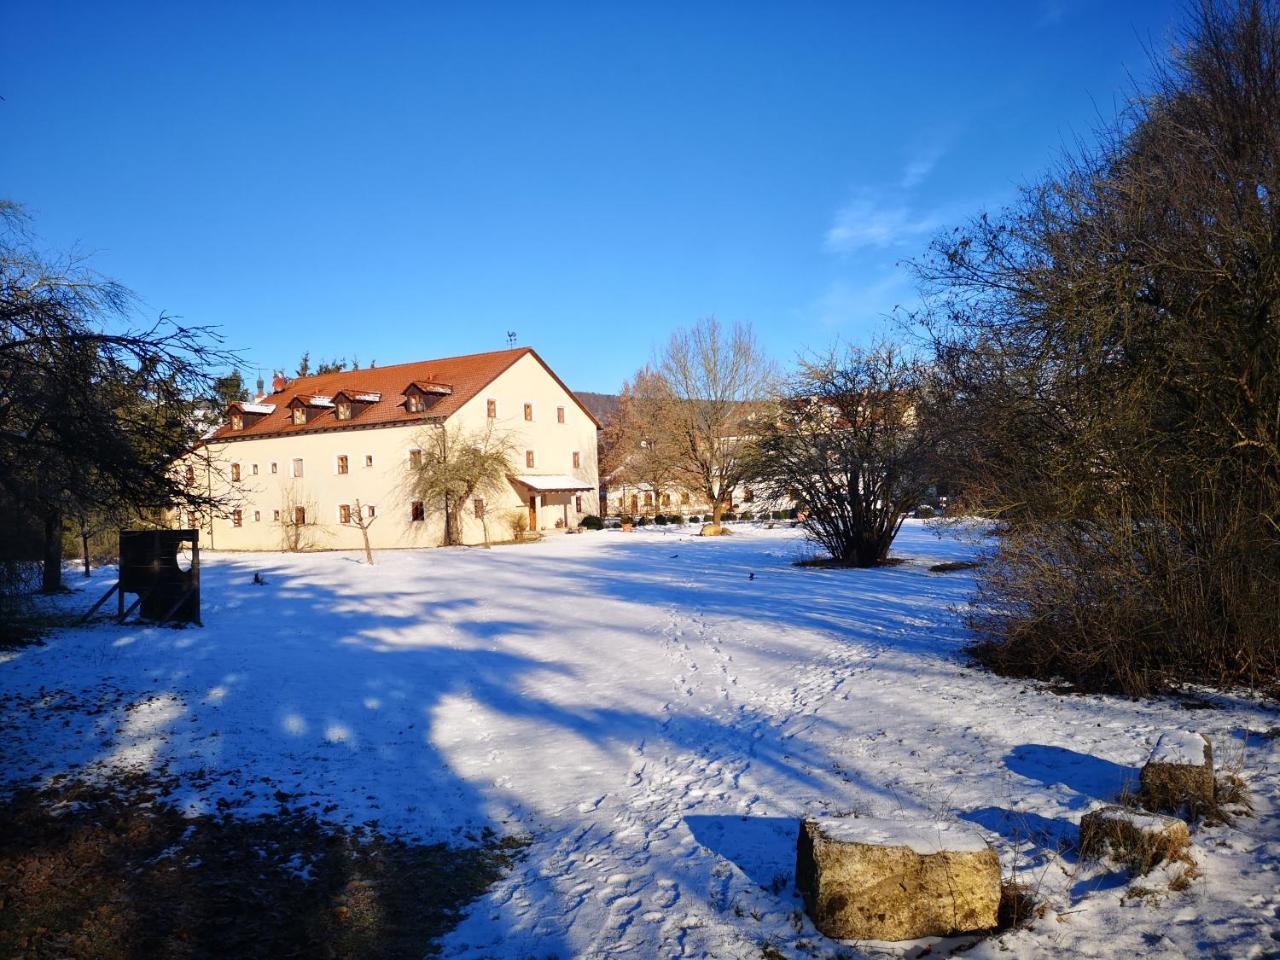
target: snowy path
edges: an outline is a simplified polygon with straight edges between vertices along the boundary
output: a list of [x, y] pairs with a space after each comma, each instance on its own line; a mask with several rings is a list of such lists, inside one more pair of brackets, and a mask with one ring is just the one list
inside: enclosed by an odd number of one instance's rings
[[[447, 957], [760, 957], [767, 945], [774, 956], [909, 955], [922, 945], [839, 947], [815, 933], [791, 887], [798, 818], [811, 814], [923, 812], [964, 819], [996, 844], [1006, 871], [1037, 886], [1053, 912], [1032, 929], [980, 945], [965, 956], [1184, 956], [1280, 956], [1280, 740], [1263, 737], [1280, 716], [1242, 701], [1190, 712], [1177, 703], [1062, 696], [967, 669], [957, 652], [965, 639], [949, 606], [964, 602], [972, 583], [969, 573], [931, 574], [929, 563], [971, 556], [974, 547], [909, 523], [894, 552], [911, 562], [872, 571], [799, 569], [790, 562], [805, 549], [790, 531], [751, 529], [722, 541], [703, 541], [676, 531], [588, 535], [502, 549], [383, 553], [373, 569], [340, 554], [211, 557], [206, 567], [206, 630], [98, 627], [66, 632], [0, 664], [0, 750], [6, 778], [129, 765], [164, 766], [183, 777], [183, 801], [197, 811], [228, 803], [246, 813], [274, 808], [277, 790], [325, 815], [432, 839], [464, 839], [487, 827], [534, 837], [524, 862], [480, 900], [442, 946]], [[1119, 879], [1075, 862], [1064, 843], [1087, 808], [1116, 794], [1164, 728], [1187, 725], [1211, 734], [1223, 759], [1242, 750], [1259, 816], [1196, 836], [1204, 878], [1159, 902], [1128, 898]]]

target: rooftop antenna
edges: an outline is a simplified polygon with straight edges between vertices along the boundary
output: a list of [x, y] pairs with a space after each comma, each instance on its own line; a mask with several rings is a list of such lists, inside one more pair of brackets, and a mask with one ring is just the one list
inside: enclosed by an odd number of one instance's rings
[[508, 330], [506, 335], [507, 347], [513, 347], [516, 345], [517, 337], [517, 332]]

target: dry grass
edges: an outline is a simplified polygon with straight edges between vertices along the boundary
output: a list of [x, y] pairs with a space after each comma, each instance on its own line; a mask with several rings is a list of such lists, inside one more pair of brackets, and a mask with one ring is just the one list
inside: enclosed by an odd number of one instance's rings
[[1144, 875], [1160, 863], [1169, 862], [1192, 863], [1188, 854], [1189, 837], [1185, 830], [1154, 832], [1143, 831], [1124, 819], [1087, 816], [1081, 821], [1080, 836], [1080, 854], [1083, 859], [1098, 859], [1106, 857], [1129, 870], [1135, 876]]
[[0, 956], [118, 960], [129, 958], [420, 958], [431, 951], [432, 941], [455, 924], [461, 909], [497, 879], [518, 854], [521, 843], [488, 835], [475, 847], [413, 844], [363, 828], [338, 828], [283, 806], [277, 815], [242, 821], [223, 815], [186, 817], [162, 798], [171, 784], [136, 776], [107, 788], [75, 782], [46, 790], [22, 790], [0, 805]]
[[1002, 932], [1027, 926], [1034, 919], [1042, 917], [1046, 911], [1046, 905], [1038, 899], [1030, 886], [1010, 880], [1002, 883], [998, 917], [998, 930]]

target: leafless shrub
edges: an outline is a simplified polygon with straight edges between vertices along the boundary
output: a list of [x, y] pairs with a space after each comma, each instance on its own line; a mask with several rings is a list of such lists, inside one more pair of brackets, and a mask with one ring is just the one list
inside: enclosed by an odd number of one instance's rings
[[1091, 154], [1071, 158], [1000, 217], [983, 218], [938, 241], [919, 272], [940, 298], [930, 320], [953, 436], [947, 440], [951, 473], [974, 508], [1003, 520], [999, 556], [984, 572], [971, 619], [980, 660], [1001, 672], [1069, 681], [1141, 695], [1191, 680], [1276, 690], [1280, 669], [1280, 415], [1280, 273], [1274, 268], [1280, 249], [1275, 198], [1280, 191], [1280, 13], [1272, 0], [1202, 5], [1147, 96], [1136, 98]]

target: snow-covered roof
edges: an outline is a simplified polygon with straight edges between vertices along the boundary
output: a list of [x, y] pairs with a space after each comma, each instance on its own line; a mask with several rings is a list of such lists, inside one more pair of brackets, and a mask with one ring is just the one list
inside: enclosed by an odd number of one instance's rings
[[531, 489], [543, 492], [554, 492], [584, 490], [593, 490], [593, 485], [567, 475], [518, 475], [513, 478]]
[[315, 407], [333, 407], [334, 404], [331, 396], [323, 395], [316, 395], [298, 394], [294, 399], [290, 401], [290, 407], [296, 402], [301, 402], [303, 405]]
[[238, 405], [245, 413], [260, 414], [272, 414], [276, 409], [276, 404], [249, 402], [242, 402]]

